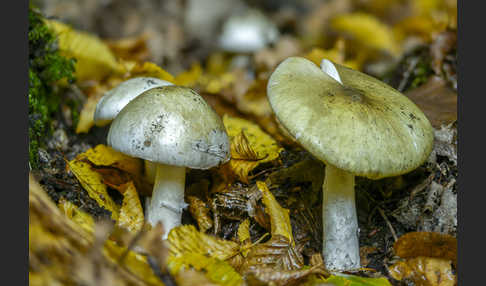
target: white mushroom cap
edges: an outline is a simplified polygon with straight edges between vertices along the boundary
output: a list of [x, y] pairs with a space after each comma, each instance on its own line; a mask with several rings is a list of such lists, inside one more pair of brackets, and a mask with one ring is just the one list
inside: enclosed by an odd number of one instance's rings
[[227, 19], [223, 25], [223, 31], [219, 38], [219, 45], [224, 50], [232, 52], [253, 52], [261, 49], [271, 43], [277, 41], [279, 34], [278, 30], [275, 24], [267, 18], [260, 12], [256, 10], [250, 10], [240, 15], [234, 15]]
[[97, 126], [101, 126], [109, 124], [125, 106], [127, 104], [132, 100], [145, 91], [156, 87], [172, 85], [172, 83], [152, 77], [135, 77], [137, 78], [132, 78], [123, 82], [114, 88], [106, 92], [104, 96], [99, 101], [97, 104], [94, 116], [94, 122]]
[[205, 100], [192, 89], [173, 85], [151, 89], [143, 93], [126, 105], [112, 122], [107, 138], [108, 144], [115, 149], [128, 155], [163, 164], [181, 166], [197, 169], [207, 169], [221, 164], [229, 160], [229, 140], [225, 128], [221, 119]]
[[426, 160], [433, 147], [433, 130], [428, 120], [423, 113], [413, 102], [396, 90], [382, 82], [363, 73], [335, 64], [341, 80], [341, 84], [309, 60], [298, 57], [290, 57], [281, 63], [271, 75], [267, 88], [267, 92], [270, 103], [280, 122], [297, 141], [316, 157], [339, 168], [357, 175], [375, 179], [406, 173], [416, 168]]

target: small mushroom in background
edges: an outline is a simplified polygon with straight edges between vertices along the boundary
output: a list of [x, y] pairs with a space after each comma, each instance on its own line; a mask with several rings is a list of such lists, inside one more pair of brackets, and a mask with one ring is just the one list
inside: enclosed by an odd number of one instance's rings
[[181, 224], [182, 211], [185, 205], [184, 200], [185, 174], [186, 167], [197, 169], [207, 169], [222, 164], [229, 160], [229, 139], [221, 119], [202, 97], [189, 88], [172, 85], [151, 89], [143, 93], [134, 99], [122, 109], [112, 123], [107, 138], [108, 144], [113, 148], [128, 155], [150, 161], [156, 166], [156, 174], [152, 197], [146, 208], [146, 220], [153, 225], [162, 222], [165, 229], [164, 239], [171, 229]]
[[278, 27], [262, 13], [260, 11], [251, 9], [246, 9], [243, 13], [232, 15], [224, 22], [221, 35], [219, 37], [218, 43], [220, 48], [225, 51], [239, 53], [249, 53], [257, 51], [278, 40], [279, 34]]
[[[127, 80], [121, 83], [114, 88], [106, 92], [97, 104], [94, 115], [94, 122], [96, 126], [104, 126], [109, 124], [128, 103], [145, 91], [154, 88], [173, 84], [167, 81], [151, 77], [135, 77]], [[145, 170], [148, 181], [153, 183], [155, 178], [155, 167], [148, 161], [144, 161], [145, 165]]]
[[351, 270], [360, 268], [358, 225], [355, 203], [355, 176], [362, 176], [372, 179], [376, 179], [403, 174], [415, 169], [427, 159], [433, 147], [433, 129], [425, 115], [413, 102], [396, 90], [382, 82], [361, 72], [324, 60], [321, 69], [310, 61], [299, 57], [290, 57], [280, 63], [269, 79], [267, 93], [271, 105], [277, 117], [288, 133], [293, 137], [308, 151], [326, 164], [323, 192], [323, 255], [327, 269], [333, 270]]

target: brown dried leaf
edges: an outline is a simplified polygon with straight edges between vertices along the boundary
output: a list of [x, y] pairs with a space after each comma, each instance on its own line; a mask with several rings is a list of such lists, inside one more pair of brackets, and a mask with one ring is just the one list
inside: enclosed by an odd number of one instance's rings
[[262, 267], [255, 270], [246, 274], [246, 279], [250, 285], [258, 285], [258, 283], [267, 283], [270, 285], [301, 285], [301, 281], [311, 275], [314, 274], [324, 275], [326, 272], [322, 266], [314, 266], [308, 269], [286, 270], [276, 270], [271, 267]]
[[448, 87], [446, 81], [438, 77], [432, 76], [427, 82], [419, 87], [407, 92], [406, 94], [425, 114], [431, 123], [433, 127], [438, 128], [442, 125], [446, 125], [457, 120], [457, 93], [452, 88]]
[[401, 236], [395, 243], [393, 247], [396, 254], [397, 255], [403, 258], [411, 258], [421, 256], [437, 258], [454, 261], [452, 262], [457, 263], [457, 239], [449, 235], [445, 234], [430, 232], [410, 232]]
[[277, 270], [296, 270], [302, 268], [304, 265], [304, 261], [302, 256], [295, 248], [286, 237], [279, 235], [274, 235], [270, 240], [264, 243], [257, 244], [250, 248], [250, 250], [242, 266], [242, 272], [253, 272], [259, 269], [268, 267]]
[[189, 211], [193, 217], [194, 218], [196, 219], [199, 229], [202, 233], [204, 233], [213, 226], [213, 222], [209, 214], [210, 211], [205, 202], [198, 198], [194, 196], [186, 196], [186, 198], [189, 204]]

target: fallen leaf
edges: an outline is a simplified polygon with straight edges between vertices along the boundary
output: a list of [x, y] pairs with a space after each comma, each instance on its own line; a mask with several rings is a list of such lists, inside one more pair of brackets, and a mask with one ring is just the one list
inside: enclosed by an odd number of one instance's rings
[[261, 269], [270, 268], [276, 271], [302, 270], [304, 264], [304, 260], [302, 256], [295, 248], [287, 238], [280, 235], [272, 235], [272, 237], [269, 241], [253, 245], [250, 249], [241, 267], [241, 271], [244, 273], [253, 273], [257, 272]]
[[102, 93], [99, 93], [92, 96], [88, 97], [81, 110], [78, 123], [77, 124], [75, 132], [78, 134], [83, 133], [87, 133], [94, 125], [94, 114], [96, 109], [96, 105], [103, 95]]
[[119, 216], [117, 221], [117, 225], [121, 227], [125, 228], [131, 232], [136, 233], [141, 230], [144, 224], [144, 216], [142, 207], [139, 198], [139, 196], [133, 182], [130, 182], [123, 185], [123, 190], [122, 192], [124, 197], [122, 203], [122, 205], [119, 212]]
[[240, 118], [232, 117], [225, 115], [222, 119], [230, 139], [231, 160], [225, 165], [229, 170], [229, 172], [237, 177], [242, 182], [248, 183], [248, 174], [260, 164], [272, 161], [279, 157], [279, 153], [283, 150], [272, 137], [261, 130], [259, 126], [247, 120]]
[[395, 242], [393, 247], [395, 254], [403, 258], [411, 258], [421, 256], [450, 260], [457, 264], [457, 239], [449, 235], [445, 234], [430, 232], [410, 232], [403, 235]]
[[420, 257], [410, 258], [404, 261], [400, 261], [389, 267], [390, 276], [395, 279], [400, 281], [406, 279], [413, 281], [414, 285], [421, 286], [451, 286], [456, 285], [456, 276], [453, 274], [450, 260], [418, 256]]
[[82, 211], [75, 205], [69, 201], [64, 198], [60, 198], [58, 205], [59, 209], [70, 219], [76, 223], [83, 228], [86, 232], [90, 233], [94, 233], [94, 221], [92, 217], [88, 214]]
[[128, 60], [137, 62], [141, 62], [147, 60], [150, 56], [150, 50], [148, 49], [147, 42], [149, 36], [147, 32], [140, 35], [132, 37], [128, 37], [115, 40], [105, 40], [105, 42], [110, 49], [116, 57], [124, 60]]
[[129, 73], [128, 77], [126, 79], [137, 77], [153, 77], [173, 83], [175, 80], [173, 76], [169, 73], [154, 63], [150, 62], [146, 62], [140, 63], [137, 62], [133, 68], [132, 68], [128, 71]]
[[195, 285], [204, 286], [215, 286], [219, 285], [215, 283], [210, 280], [201, 272], [199, 272], [193, 269], [187, 269], [183, 271], [180, 271], [176, 276], [175, 274], [175, 279], [177, 283], [178, 286], [191, 286]]
[[198, 253], [187, 253], [183, 255], [175, 257], [169, 257], [168, 263], [168, 267], [172, 275], [180, 275], [180, 270], [193, 269], [203, 272], [206, 277], [211, 281], [217, 283], [218, 285], [233, 286], [238, 286], [243, 284], [243, 280], [239, 273], [234, 270], [231, 265], [226, 262], [213, 257], [208, 257]]
[[424, 113], [435, 128], [439, 128], [443, 125], [449, 124], [457, 119], [457, 94], [453, 89], [448, 86], [446, 81], [436, 76], [431, 76], [426, 83], [405, 93], [405, 95], [411, 99]]
[[179, 74], [175, 77], [174, 83], [177, 85], [191, 87], [195, 87], [203, 73], [202, 66], [198, 63], [194, 63], [189, 70], [183, 72]]
[[[302, 285], [298, 283], [305, 279], [309, 276], [313, 274], [321, 274], [326, 273], [321, 266], [317, 266], [309, 268], [294, 270], [281, 270], [277, 271], [273, 268], [269, 267], [264, 267], [256, 269], [252, 272], [246, 274], [246, 278], [250, 285], [257, 285], [260, 283], [264, 283], [270, 285]], [[318, 285], [324, 285], [319, 283]], [[333, 285], [332, 283], [327, 285]]]
[[95, 200], [100, 206], [111, 212], [111, 217], [116, 221], [118, 217], [119, 208], [108, 194], [106, 185], [103, 183], [103, 179], [101, 175], [92, 169], [90, 164], [79, 160], [74, 159], [74, 160], [68, 162], [68, 167], [78, 180], [91, 198]]
[[279, 235], [284, 237], [293, 245], [294, 243], [290, 221], [289, 213], [289, 209], [282, 208], [268, 188], [264, 182], [258, 181], [256, 183], [257, 187], [262, 193], [262, 201], [265, 206], [265, 212], [269, 215], [271, 224], [271, 235], [275, 236]]
[[75, 75], [78, 82], [89, 80], [100, 80], [111, 74], [121, 74], [125, 71], [122, 65], [118, 63], [115, 57], [106, 44], [96, 36], [85, 32], [75, 30], [63, 23], [53, 20], [46, 20], [47, 25], [58, 35], [60, 53], [68, 58], [72, 57], [76, 59]]
[[237, 233], [240, 243], [243, 244], [251, 243], [250, 234], [249, 230], [250, 222], [248, 218], [247, 218], [239, 225]]
[[111, 228], [106, 224], [95, 223], [93, 231], [89, 231], [79, 223], [81, 218], [84, 222], [85, 217], [68, 203], [61, 202], [61, 208], [68, 216], [64, 215], [35, 180], [29, 174], [29, 276], [32, 280], [30, 284], [35, 285], [70, 285], [163, 285], [148, 263], [146, 257], [106, 239]]
[[213, 222], [210, 216], [209, 215], [209, 211], [210, 211], [205, 202], [198, 198], [194, 196], [187, 196], [186, 198], [189, 204], [189, 211], [191, 214], [196, 220], [200, 231], [204, 233], [213, 226]]
[[365, 58], [363, 57], [359, 59], [346, 59], [345, 41], [340, 37], [335, 43], [334, 47], [330, 49], [325, 50], [320, 48], [314, 48], [309, 52], [303, 56], [311, 61], [318, 66], [320, 66], [322, 59], [327, 59], [333, 62], [340, 64], [356, 70], [361, 70], [362, 65]]
[[80, 160], [86, 159], [95, 165], [100, 166], [104, 166], [116, 168], [127, 172], [131, 174], [141, 176], [143, 172], [143, 162], [141, 159], [132, 157], [115, 150], [108, 146], [99, 143], [96, 147], [89, 149], [83, 153], [79, 154], [75, 159]]
[[183, 256], [189, 253], [195, 253], [219, 259], [220, 260], [226, 260], [238, 254], [239, 252], [239, 244], [235, 242], [225, 240], [197, 231], [193, 225], [184, 225], [174, 228], [169, 232], [167, 240], [169, 244], [169, 255], [174, 257]]
[[393, 55], [397, 56], [400, 52], [400, 48], [390, 27], [384, 24], [373, 15], [359, 12], [355, 12], [337, 16], [331, 20], [331, 25], [333, 29], [350, 36], [360, 44], [365, 47], [369, 47], [377, 50], [386, 51]]
[[[340, 276], [332, 275], [326, 279], [327, 278], [318, 278], [314, 276], [308, 281], [304, 284], [305, 286], [320, 285], [348, 286], [391, 286], [390, 282], [386, 278], [382, 277], [378, 278], [373, 278], [363, 277], [352, 275], [347, 275], [341, 274]], [[326, 283], [328, 284], [321, 284]]]

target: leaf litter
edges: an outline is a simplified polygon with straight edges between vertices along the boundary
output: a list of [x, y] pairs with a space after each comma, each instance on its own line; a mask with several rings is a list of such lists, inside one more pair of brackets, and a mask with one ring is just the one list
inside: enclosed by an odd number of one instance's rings
[[[39, 177], [57, 203], [57, 207], [37, 191], [29, 190], [33, 199], [30, 212], [29, 237], [29, 276], [35, 285], [73, 282], [97, 285], [147, 284], [152, 285], [386, 285], [413, 282], [417, 285], [454, 285], [456, 278], [453, 245], [436, 239], [438, 235], [456, 235], [457, 158], [455, 29], [454, 14], [457, 8], [452, 1], [401, 1], [369, 1], [358, 4], [348, 1], [331, 1], [307, 7], [310, 17], [301, 22], [303, 10], [294, 9], [269, 15], [288, 33], [273, 46], [248, 55], [241, 55], [212, 50], [201, 43], [200, 57], [189, 56], [169, 65], [152, 57], [151, 33], [114, 40], [105, 40], [56, 22], [62, 52], [77, 59], [77, 86], [81, 90], [82, 106], [75, 136], [62, 151], [73, 155], [63, 161], [69, 167], [65, 169], [47, 156]], [[424, 111], [434, 125], [436, 141], [433, 153], [425, 165], [409, 174], [376, 182], [357, 178], [358, 209], [360, 220], [360, 243], [364, 262], [362, 271], [353, 274], [331, 273], [324, 268], [320, 251], [322, 236], [321, 216], [323, 165], [303, 150], [285, 134], [274, 117], [266, 96], [266, 82], [276, 64], [285, 58], [294, 55], [305, 56], [317, 64], [325, 57], [353, 68], [384, 76], [376, 66], [391, 67], [398, 71], [391, 82], [395, 88], [402, 88]], [[183, 225], [171, 231], [167, 244], [160, 242], [161, 226], [150, 228], [143, 220], [144, 198], [150, 195], [152, 186], [145, 177], [141, 160], [122, 155], [102, 144], [108, 128], [93, 127], [92, 115], [97, 102], [105, 92], [124, 80], [137, 76], [152, 76], [193, 88], [203, 96], [223, 119], [231, 139], [232, 160], [221, 168], [204, 171], [189, 171], [185, 201], [190, 205], [183, 215]], [[196, 53], [190, 36], [171, 34], [174, 41], [187, 41], [184, 50], [174, 51], [172, 55]], [[94, 201], [86, 207], [72, 197], [85, 193]], [[92, 205], [104, 210], [113, 221], [104, 224]], [[419, 247], [406, 255], [400, 246], [405, 241]], [[411, 59], [408, 76], [398, 64], [400, 59]], [[422, 53], [410, 53], [415, 43], [426, 46]], [[394, 19], [393, 14], [403, 8], [408, 12]], [[400, 237], [392, 249], [392, 231]], [[33, 207], [36, 200], [52, 207]], [[446, 252], [433, 252], [441, 244]], [[41, 254], [53, 258], [47, 264]], [[170, 34], [181, 30], [173, 25]], [[56, 145], [52, 144], [47, 151], [52, 153]], [[73, 264], [81, 271], [73, 274]]]

